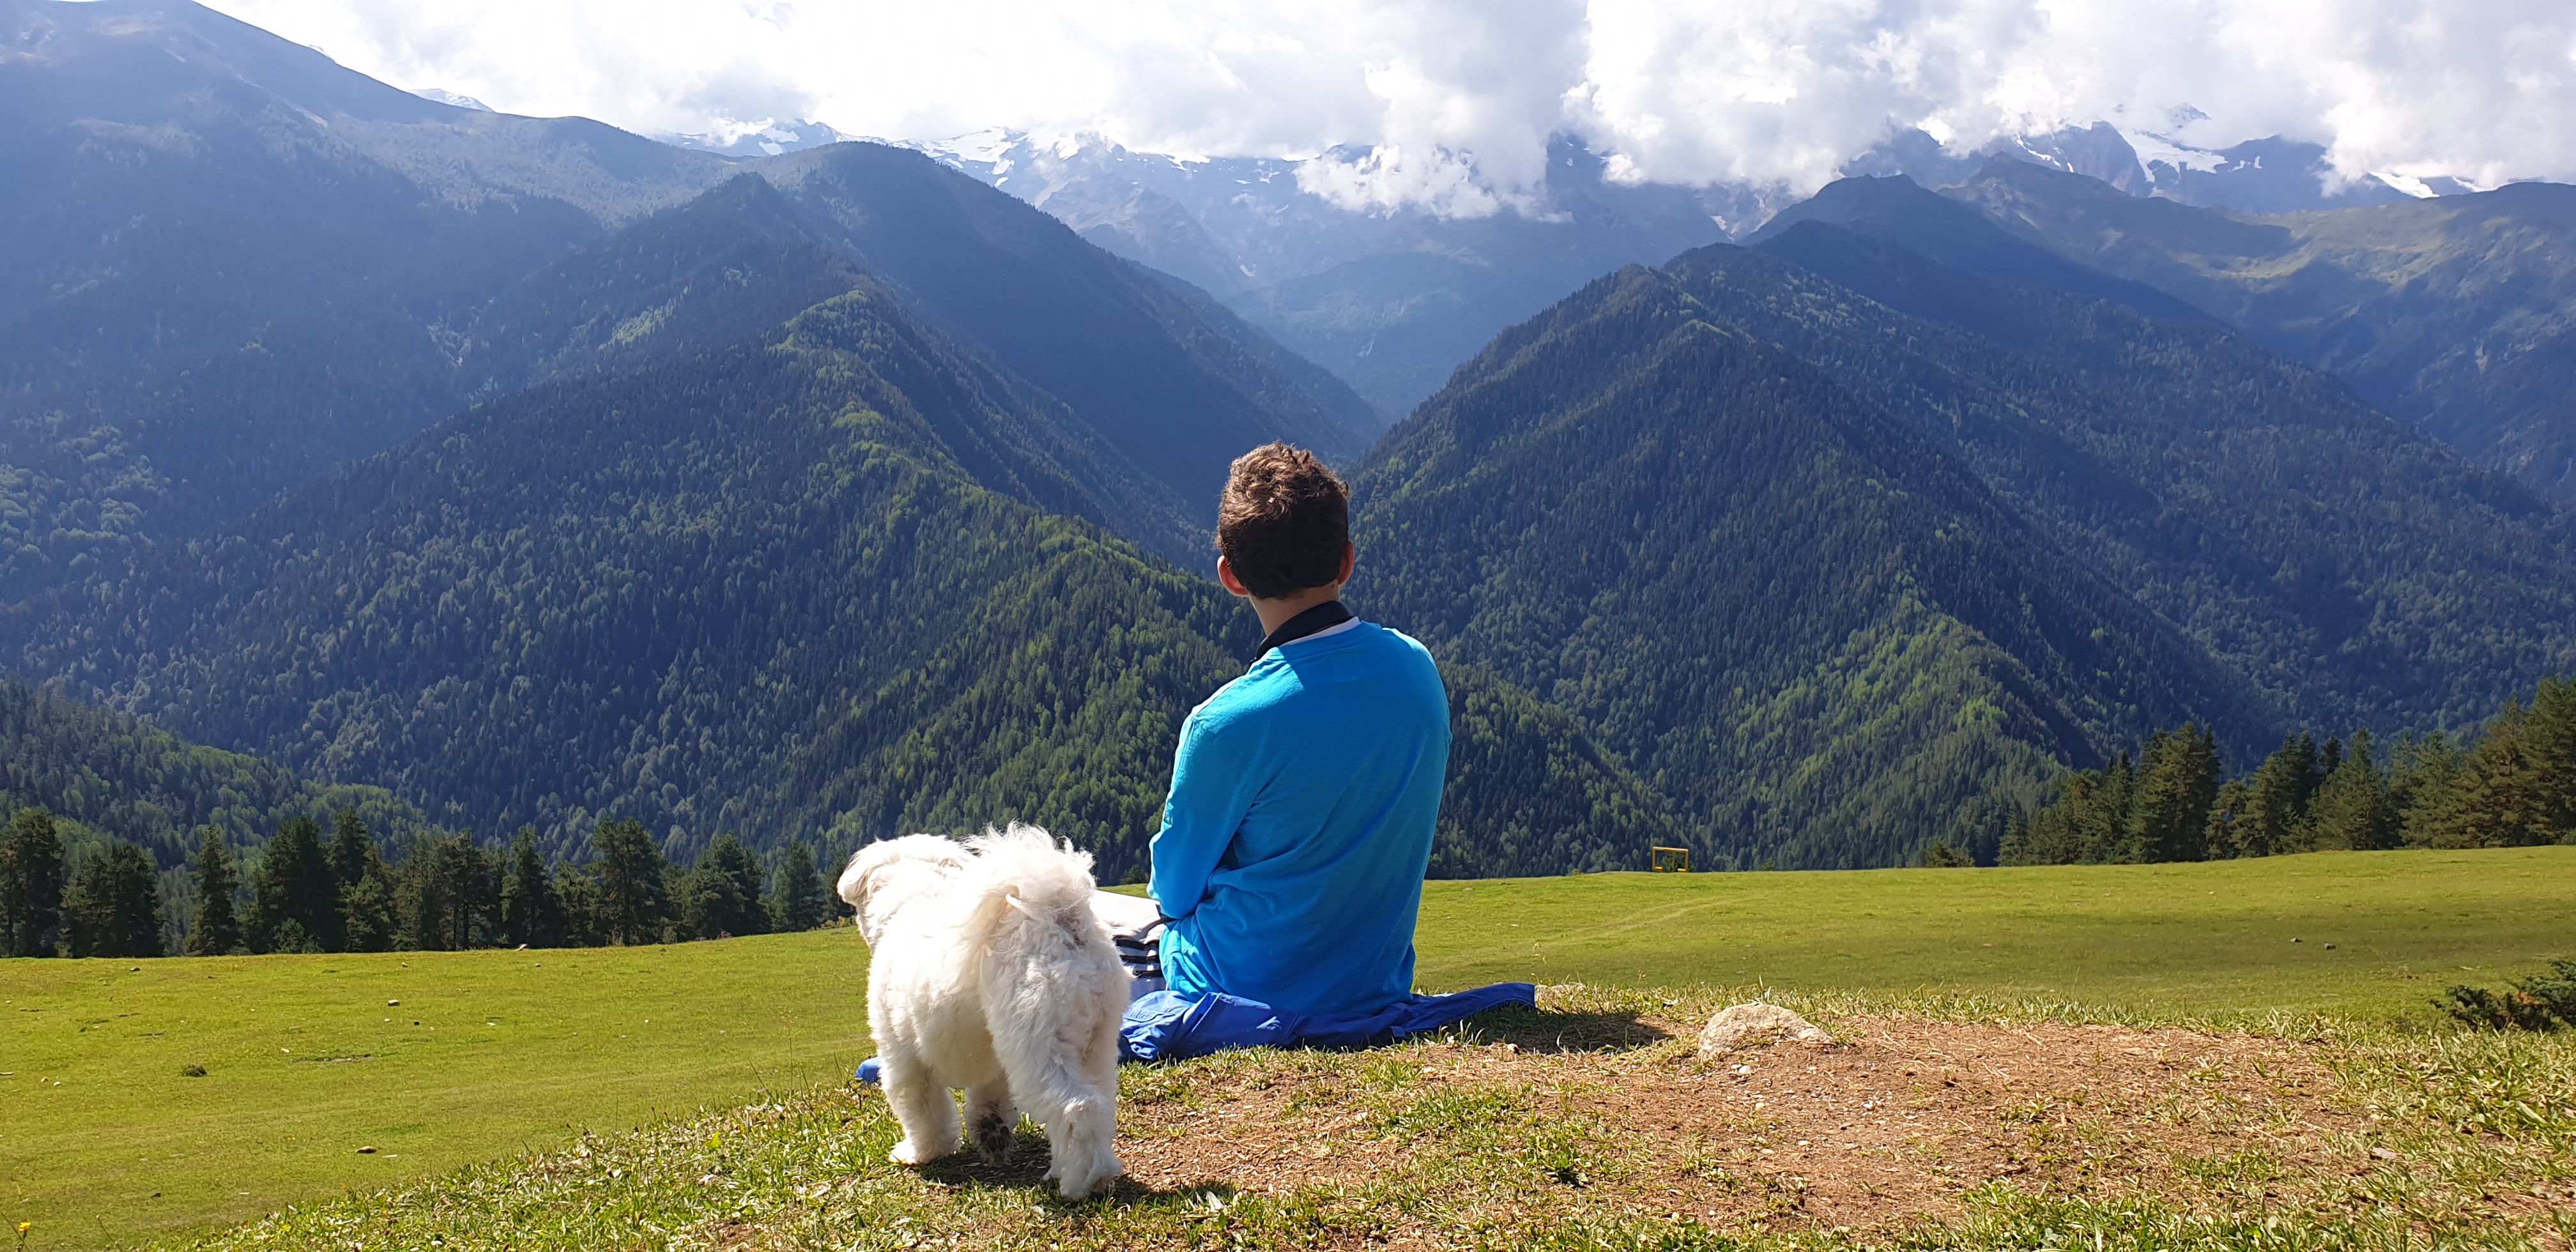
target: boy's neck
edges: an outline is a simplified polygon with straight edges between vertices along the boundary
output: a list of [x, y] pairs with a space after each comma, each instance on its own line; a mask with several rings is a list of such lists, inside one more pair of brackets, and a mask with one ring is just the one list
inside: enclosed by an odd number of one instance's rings
[[1343, 584], [1337, 583], [1304, 589], [1291, 596], [1275, 599], [1247, 597], [1260, 622], [1265, 636], [1275, 632], [1282, 625], [1302, 612], [1340, 598]]

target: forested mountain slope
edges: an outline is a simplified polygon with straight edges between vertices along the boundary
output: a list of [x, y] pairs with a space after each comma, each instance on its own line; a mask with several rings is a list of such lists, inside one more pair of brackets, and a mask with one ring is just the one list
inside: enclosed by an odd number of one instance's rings
[[682, 150], [585, 120], [520, 118], [434, 103], [336, 66], [320, 54], [182, 0], [0, 1], [0, 234], [0, 602], [65, 582], [113, 579], [155, 538], [202, 535], [337, 464], [392, 447], [460, 408], [550, 378], [632, 368], [756, 335], [871, 272], [912, 301], [952, 340], [1050, 393], [1142, 472], [1144, 517], [1122, 531], [1171, 552], [1168, 512], [1204, 513], [1225, 458], [1267, 438], [1287, 437], [1347, 460], [1377, 422], [1356, 394], [1199, 292], [1094, 248], [1045, 214], [912, 152], [854, 144], [750, 163]]
[[2157, 288], [2210, 313], [2272, 349], [2337, 374], [2375, 405], [2420, 424], [2473, 460], [2502, 468], [2560, 502], [2576, 501], [2576, 186], [2519, 183], [2488, 192], [2247, 219], [2167, 201], [2130, 199], [2090, 179], [2026, 165], [1997, 162], [1945, 194], [2066, 258]]
[[638, 367], [755, 337], [807, 307], [871, 281], [907, 302], [907, 320], [944, 339], [951, 354], [979, 360], [1022, 393], [1014, 403], [1058, 411], [1054, 426], [1083, 432], [1090, 469], [1119, 479], [1107, 510], [1075, 510], [1178, 561], [1201, 562], [1225, 465], [1245, 448], [1282, 437], [1344, 460], [1365, 446], [1366, 404], [1323, 370], [1290, 354], [1200, 292], [1096, 249], [1044, 214], [909, 151], [870, 144], [842, 144], [795, 154], [580, 249], [512, 286], [477, 316], [464, 342], [459, 380], [477, 394], [505, 394], [538, 381]]
[[2114, 304], [1988, 282], [1883, 242], [1810, 221], [1773, 236], [1757, 253], [1710, 248], [1668, 266], [1716, 314], [1826, 367], [1962, 456], [1987, 482], [2123, 588], [2190, 632], [2300, 723], [2400, 730], [2464, 724], [2576, 658], [2576, 526], [2507, 478], [2475, 468], [2425, 434], [2364, 405], [2338, 382], [2198, 320], [2155, 320]]
[[495, 290], [622, 220], [714, 184], [730, 167], [591, 122], [507, 117], [438, 105], [335, 66], [320, 54], [186, 2], [0, 0], [0, 232], [0, 472], [11, 507], [0, 525], [0, 597], [115, 562], [141, 538], [210, 524], [344, 459], [389, 447], [454, 407], [452, 351], [462, 317]]
[[[2030, 780], [2126, 746], [2114, 727], [2195, 720], [2259, 747], [2288, 725], [2367, 726], [2381, 735], [2469, 723], [2538, 679], [2576, 665], [2576, 539], [2567, 516], [2357, 399], [2343, 384], [2194, 316], [2147, 317], [2165, 298], [2080, 273], [1937, 203], [1905, 223], [1925, 245], [2047, 286], [1996, 283], [1817, 217], [1783, 226], [1754, 251], [1718, 245], [1606, 279], [1500, 338], [1373, 452], [1360, 473], [1365, 561], [1394, 622], [1557, 705], [1627, 759], [1720, 863], [1886, 864], [1933, 837], [1991, 848], [1996, 807], [2026, 797]], [[1863, 189], [1891, 217], [1930, 194], [1891, 180]]]
[[1501, 337], [1373, 452], [1358, 476], [1366, 587], [1386, 616], [1456, 663], [1480, 665], [1574, 714], [1669, 799], [1707, 863], [1870, 866], [1900, 860], [1929, 838], [1991, 845], [2007, 812], [2067, 760], [2092, 760], [2134, 728], [2194, 719], [2257, 731], [2271, 711], [2184, 635], [2059, 549], [1921, 433], [1789, 352], [1714, 322], [1678, 276], [1631, 267]]
[[2151, 286], [2115, 276], [2029, 244], [1967, 206], [1925, 190], [1903, 175], [1845, 178], [1828, 185], [1811, 198], [1783, 210], [1745, 240], [1747, 246], [1761, 246], [1808, 222], [1844, 227], [1898, 245], [1927, 259], [1973, 273], [1992, 282], [2123, 304], [2154, 318], [2207, 319], [2208, 314]]
[[201, 829], [214, 826], [235, 846], [256, 846], [290, 816], [321, 818], [342, 807], [355, 808], [379, 838], [396, 842], [429, 832], [420, 810], [378, 787], [319, 784], [257, 757], [187, 743], [128, 714], [90, 707], [16, 680], [0, 680], [0, 817], [20, 807], [38, 806], [99, 836], [129, 840], [146, 848], [163, 871], [175, 870], [198, 848]]
[[[1183, 574], [1070, 514], [1093, 511], [1113, 480], [1086, 477], [1060, 412], [911, 320], [903, 306], [869, 282], [758, 340], [630, 373], [546, 384], [457, 416], [406, 448], [356, 464], [254, 515], [239, 534], [170, 549], [119, 589], [59, 595], [11, 624], [25, 665], [201, 741], [254, 747], [294, 767], [383, 782], [449, 824], [494, 834], [536, 824], [554, 851], [576, 854], [599, 816], [641, 819], [683, 857], [728, 829], [765, 848], [800, 837], [844, 849], [867, 837], [1027, 818], [1085, 842], [1113, 878], [1139, 863], [1158, 814], [1180, 717], [1239, 669], [1258, 633], [1252, 616], [1202, 577]], [[1484, 783], [1457, 812], [1498, 814], [1494, 839], [1453, 823], [1442, 843], [1450, 872], [1559, 865], [1529, 850], [1603, 806], [1626, 831], [1655, 830], [1618, 762], [1497, 683], [1462, 684], [1460, 769]], [[1549, 817], [1541, 836], [1511, 836], [1514, 818]]]
[[1072, 409], [1147, 474], [1176, 490], [1203, 525], [1213, 526], [1215, 497], [1230, 459], [1260, 442], [1283, 437], [1340, 461], [1362, 452], [1376, 424], [1365, 402], [1331, 374], [1290, 354], [1222, 307], [1178, 282], [1101, 251], [1049, 215], [909, 150], [856, 142], [789, 154], [763, 165], [762, 176], [933, 317]]

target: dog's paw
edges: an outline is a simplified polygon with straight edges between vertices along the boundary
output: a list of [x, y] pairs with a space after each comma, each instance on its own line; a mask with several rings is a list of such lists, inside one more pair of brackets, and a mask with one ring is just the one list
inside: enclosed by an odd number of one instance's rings
[[888, 1157], [895, 1165], [914, 1166], [927, 1164], [939, 1158], [943, 1153], [929, 1151], [917, 1145], [909, 1137], [895, 1145]]
[[1013, 1148], [1015, 1124], [996, 1115], [977, 1119], [972, 1131], [972, 1140], [981, 1159], [987, 1164], [1000, 1164], [1009, 1157]]
[[1079, 1201], [1109, 1190], [1126, 1171], [1114, 1155], [1103, 1153], [1099, 1160], [1050, 1175], [1050, 1180], [1056, 1182], [1060, 1194], [1064, 1199]]

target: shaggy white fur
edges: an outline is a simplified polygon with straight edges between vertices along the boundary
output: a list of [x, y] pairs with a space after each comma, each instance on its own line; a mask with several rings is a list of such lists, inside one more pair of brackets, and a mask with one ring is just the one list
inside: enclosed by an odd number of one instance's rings
[[1105, 1188], [1124, 1172], [1114, 1152], [1119, 1027], [1128, 1001], [1128, 980], [1108, 931], [1092, 910], [1092, 858], [1035, 827], [1017, 824], [959, 843], [918, 834], [873, 844], [856, 853], [838, 881], [838, 895], [852, 906], [870, 948], [869, 1018], [880, 1053], [883, 1088], [905, 1136], [890, 1155], [897, 1164], [918, 1165], [947, 1155], [960, 1145], [959, 1116], [950, 1089], [964, 1088], [975, 1145], [988, 1161], [1006, 1154], [1021, 1112], [1046, 1127], [1051, 1153], [1050, 1178], [1066, 1198], [1079, 1199]]

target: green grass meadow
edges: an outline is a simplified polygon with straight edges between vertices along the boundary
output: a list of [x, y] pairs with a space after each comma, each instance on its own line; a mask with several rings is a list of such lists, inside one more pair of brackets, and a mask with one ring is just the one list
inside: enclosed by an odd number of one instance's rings
[[38, 1226], [29, 1248], [105, 1247], [265, 1213], [291, 1201], [389, 1185], [520, 1150], [561, 1145], [583, 1129], [612, 1130], [737, 1102], [762, 1089], [795, 1089], [843, 1073], [865, 1052], [863, 951], [852, 931], [644, 948], [136, 960], [15, 960], [0, 968], [0, 1216]]
[[[112, 1247], [185, 1234], [353, 1188], [371, 1191], [508, 1155], [829, 1082], [865, 1055], [863, 950], [849, 929], [655, 948], [115, 961], [0, 962], [0, 1217], [36, 1223], [28, 1248]], [[1609, 987], [1749, 986], [2079, 1004], [2144, 1019], [2259, 1023], [2285, 1015], [2436, 1025], [2429, 999], [2451, 982], [2494, 983], [2576, 949], [2576, 847], [2497, 851], [2322, 854], [2200, 865], [1567, 878], [1429, 884], [1419, 935], [1419, 982], [1436, 991], [1508, 979]]]
[[2553, 956], [2576, 956], [2576, 847], [2501, 850], [2324, 853], [2235, 861], [2153, 865], [1593, 877], [1430, 884], [1418, 936], [1420, 982], [1438, 990], [1510, 979], [1635, 987], [1704, 984], [1910, 993], [1928, 991], [2082, 1004], [2158, 1017], [2244, 1022], [2280, 1012], [2376, 1019], [2437, 1017], [2428, 1001], [2454, 982], [2491, 982]]

